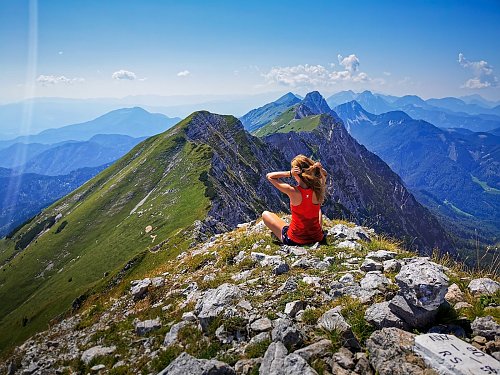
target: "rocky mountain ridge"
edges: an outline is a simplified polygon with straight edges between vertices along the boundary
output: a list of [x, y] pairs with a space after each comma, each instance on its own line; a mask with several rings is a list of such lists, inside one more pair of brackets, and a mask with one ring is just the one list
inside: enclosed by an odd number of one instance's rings
[[456, 335], [492, 370], [500, 370], [499, 282], [486, 278], [475, 279], [446, 260], [423, 258], [403, 250], [371, 229], [325, 218], [324, 225], [329, 234], [328, 244], [302, 247], [284, 246], [274, 240], [262, 221], [240, 224], [236, 230], [219, 234], [185, 251], [150, 272], [149, 277], [137, 280], [125, 273], [112, 288], [74, 307], [74, 311], [15, 349], [0, 368], [3, 373], [13, 374], [92, 373], [128, 374], [137, 373], [166, 374], [269, 374], [274, 375], [325, 374], [436, 374], [443, 366], [427, 352], [420, 350], [416, 342], [425, 336], [408, 332], [413, 329], [451, 339]]

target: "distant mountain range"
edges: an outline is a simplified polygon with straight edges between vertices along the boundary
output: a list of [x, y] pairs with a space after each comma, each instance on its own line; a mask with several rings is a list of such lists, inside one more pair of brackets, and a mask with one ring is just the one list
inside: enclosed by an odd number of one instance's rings
[[70, 140], [81, 141], [85, 141], [98, 134], [118, 134], [125, 135], [136, 138], [158, 134], [166, 130], [179, 121], [181, 119], [175, 118], [170, 118], [162, 114], [151, 113], [139, 107], [132, 108], [124, 108], [112, 111], [101, 116], [93, 120], [82, 123], [70, 125], [54, 129], [45, 130], [38, 134], [18, 137], [14, 139], [5, 141], [0, 141], [0, 149], [5, 148], [16, 143], [33, 143], [52, 144]]
[[432, 99], [424, 100], [415, 95], [409, 95], [401, 97], [387, 96], [366, 91], [358, 94], [351, 91], [343, 91], [330, 96], [327, 100], [328, 105], [333, 108], [339, 105], [355, 100], [367, 111], [374, 114], [380, 114], [391, 111], [398, 110], [404, 111], [413, 118], [417, 119], [421, 119], [443, 128], [463, 128], [475, 131], [488, 131], [500, 127], [500, 105], [490, 108], [480, 105], [478, 101], [467, 103], [457, 98], [452, 98]]
[[351, 135], [370, 150], [378, 155], [397, 173], [402, 177], [406, 184], [421, 202], [454, 220], [460, 220], [465, 223], [469, 223], [471, 228], [479, 226], [493, 228], [494, 236], [489, 240], [494, 242], [500, 239], [500, 137], [487, 133], [477, 133], [462, 129], [442, 129], [422, 120], [415, 120], [403, 112], [397, 111], [376, 115], [365, 110], [355, 101], [339, 105], [335, 110], [342, 119]]

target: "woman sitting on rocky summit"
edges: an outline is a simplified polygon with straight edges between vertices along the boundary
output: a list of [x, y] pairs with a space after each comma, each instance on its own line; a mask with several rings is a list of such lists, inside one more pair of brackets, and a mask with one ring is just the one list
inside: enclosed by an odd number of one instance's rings
[[[309, 158], [303, 155], [297, 155], [291, 162], [291, 171], [281, 171], [268, 173], [266, 177], [274, 186], [290, 198], [290, 205], [292, 216], [290, 226], [274, 213], [267, 211], [263, 212], [262, 217], [265, 224], [285, 245], [301, 245], [324, 241], [325, 235], [322, 228], [322, 217], [321, 206], [325, 197], [326, 179], [327, 173], [322, 167], [321, 163], [315, 162]], [[297, 181], [297, 186], [292, 186], [279, 180], [279, 178], [293, 177]]]

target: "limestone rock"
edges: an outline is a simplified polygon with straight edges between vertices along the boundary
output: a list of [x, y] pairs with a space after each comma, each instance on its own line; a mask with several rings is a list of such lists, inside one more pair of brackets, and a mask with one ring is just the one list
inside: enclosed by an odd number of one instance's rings
[[429, 373], [424, 373], [426, 366], [422, 359], [417, 357], [413, 353], [413, 349], [415, 338], [414, 334], [393, 327], [384, 329], [374, 332], [366, 342], [366, 346], [370, 354], [369, 361], [378, 374], [383, 375], [423, 375]]
[[268, 331], [272, 328], [272, 324], [271, 320], [266, 317], [265, 317], [258, 319], [250, 324], [250, 329], [256, 332]]
[[262, 358], [254, 358], [250, 359], [242, 359], [237, 362], [234, 366], [234, 369], [237, 375], [249, 375], [256, 366], [262, 363]]
[[319, 375], [299, 354], [291, 353], [285, 357], [283, 365], [284, 374], [289, 375]]
[[331, 341], [327, 339], [323, 339], [303, 348], [297, 350], [293, 353], [300, 355], [303, 358], [308, 362], [321, 357], [328, 354], [330, 349], [331, 349], [332, 345]]
[[473, 335], [482, 336], [489, 340], [495, 340], [496, 337], [500, 337], [500, 325], [496, 323], [492, 316], [487, 316], [485, 317], [477, 317], [471, 325], [473, 331]]
[[470, 291], [473, 295], [491, 295], [495, 293], [500, 289], [500, 283], [497, 282], [489, 278], [477, 278], [479, 279], [474, 279], [469, 283], [468, 287]]
[[215, 359], [208, 360], [195, 358], [185, 352], [183, 352], [163, 370], [158, 373], [158, 375], [184, 375], [188, 374], [193, 375], [236, 375], [235, 371], [228, 365]]
[[394, 327], [402, 329], [407, 329], [409, 328], [405, 322], [391, 311], [389, 307], [389, 302], [386, 301], [384, 302], [374, 304], [367, 309], [365, 313], [365, 318], [370, 324], [374, 325], [378, 329], [390, 327]]
[[429, 261], [427, 258], [415, 258], [403, 267], [396, 277], [396, 282], [400, 288], [401, 295], [413, 306], [420, 307], [429, 311], [436, 310], [444, 301], [444, 297], [447, 291], [448, 283], [449, 279], [444, 273], [439, 265]]
[[146, 334], [154, 330], [161, 328], [161, 323], [160, 318], [156, 318], [156, 319], [141, 321], [136, 322], [134, 325], [135, 330], [136, 334], [141, 336]]
[[302, 344], [303, 340], [302, 334], [300, 330], [294, 325], [292, 321], [287, 318], [279, 318], [276, 322], [271, 334], [273, 342], [279, 341], [284, 344], [288, 348], [297, 348]]
[[350, 227], [346, 225], [342, 224], [337, 224], [328, 231], [328, 235], [336, 239], [357, 240], [361, 240], [369, 242], [370, 241], [369, 234], [360, 226]]
[[450, 287], [449, 285], [447, 292], [445, 296], [445, 300], [451, 304], [455, 304], [459, 302], [463, 302], [464, 300], [464, 295], [457, 284], [453, 283]]
[[242, 290], [238, 286], [231, 284], [225, 283], [214, 289], [209, 289], [198, 301], [194, 310], [203, 329], [205, 332], [212, 320], [220, 314], [231, 305], [235, 303], [237, 299], [241, 298], [243, 294]]
[[375, 261], [380, 262], [386, 261], [392, 259], [394, 259], [397, 254], [397, 253], [391, 251], [383, 250], [377, 250], [379, 251], [375, 251], [369, 252], [366, 256], [366, 258], [369, 258]]
[[188, 325], [190, 323], [187, 321], [182, 321], [173, 325], [172, 325], [169, 331], [166, 335], [163, 344], [165, 346], [169, 346], [175, 344], [177, 341], [178, 333], [180, 329]]
[[437, 309], [433, 310], [429, 310], [410, 304], [404, 297], [400, 295], [396, 295], [389, 303], [389, 309], [397, 316], [403, 320], [411, 327], [422, 328], [433, 322], [434, 319], [437, 313]]
[[147, 291], [148, 288], [151, 284], [151, 280], [150, 278], [146, 278], [142, 280], [135, 280], [131, 282], [131, 293], [134, 299], [137, 300], [143, 297]]
[[383, 270], [383, 266], [382, 263], [375, 261], [371, 259], [365, 259], [360, 267], [361, 270], [366, 272], [373, 271], [381, 271]]
[[287, 349], [283, 343], [279, 341], [270, 344], [266, 351], [259, 369], [259, 375], [287, 375], [284, 371], [284, 360], [288, 353]]
[[115, 345], [110, 347], [104, 347], [99, 345], [94, 347], [93, 347], [83, 352], [81, 356], [81, 360], [86, 364], [88, 364], [96, 357], [100, 356], [104, 356], [112, 354], [116, 349]]
[[342, 338], [342, 345], [359, 351], [360, 345], [353, 333], [350, 325], [344, 319], [340, 312], [340, 308], [336, 306], [336, 308], [329, 310], [322, 315], [318, 321], [317, 326], [328, 331], [337, 331]]
[[369, 271], [365, 276], [360, 282], [360, 284], [361, 288], [371, 290], [369, 289], [374, 289], [385, 290], [386, 288], [390, 283], [389, 279], [388, 279], [382, 274], [378, 271]]

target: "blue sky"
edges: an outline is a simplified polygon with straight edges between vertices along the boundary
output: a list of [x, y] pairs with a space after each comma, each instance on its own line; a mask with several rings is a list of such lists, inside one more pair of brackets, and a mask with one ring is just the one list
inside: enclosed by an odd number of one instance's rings
[[17, 1], [0, 0], [0, 103], [15, 101], [29, 96], [88, 97], [121, 97], [129, 95], [255, 94], [274, 91], [305, 93], [316, 88], [326, 95], [346, 89], [357, 91], [366, 89], [395, 95], [412, 94], [428, 97], [458, 96], [478, 93], [489, 99], [499, 100], [500, 50], [500, 1], [494, 1], [271, 1], [177, 1], [127, 0]]

